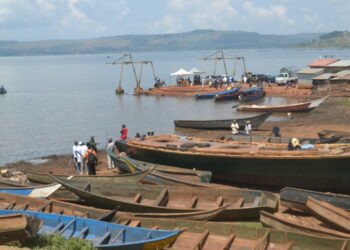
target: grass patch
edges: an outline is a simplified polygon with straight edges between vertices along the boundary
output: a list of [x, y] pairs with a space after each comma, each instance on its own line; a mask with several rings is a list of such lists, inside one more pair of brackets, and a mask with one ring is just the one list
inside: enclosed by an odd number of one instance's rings
[[63, 249], [68, 250], [94, 250], [98, 248], [93, 247], [92, 243], [88, 241], [82, 239], [76, 238], [65, 239], [62, 235], [58, 234], [52, 234], [50, 235], [38, 235], [33, 238], [28, 239], [22, 242], [16, 242], [8, 244], [10, 246], [34, 249], [53, 250], [59, 250]]

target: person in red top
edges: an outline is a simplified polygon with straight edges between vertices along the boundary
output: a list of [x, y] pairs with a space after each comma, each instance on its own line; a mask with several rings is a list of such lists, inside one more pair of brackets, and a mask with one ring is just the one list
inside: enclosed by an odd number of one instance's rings
[[121, 135], [122, 136], [118, 139], [121, 140], [126, 140], [127, 139], [128, 127], [127, 129], [124, 123], [122, 126], [122, 130], [120, 131]]
[[90, 175], [96, 175], [96, 166], [98, 161], [96, 153], [92, 148], [92, 147], [89, 143], [88, 148], [89, 149], [85, 152], [83, 156], [85, 160], [87, 167], [89, 176]]

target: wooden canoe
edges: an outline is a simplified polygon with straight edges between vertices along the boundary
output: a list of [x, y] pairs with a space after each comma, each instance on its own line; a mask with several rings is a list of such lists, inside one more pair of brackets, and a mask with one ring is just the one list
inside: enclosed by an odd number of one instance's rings
[[210, 93], [200, 94], [196, 93], [195, 96], [196, 99], [211, 99], [215, 97], [217, 95], [231, 94], [236, 92], [242, 87], [240, 86], [235, 88], [234, 88], [230, 90], [221, 91], [221, 92]]
[[66, 238], [82, 238], [92, 242], [93, 246], [99, 249], [162, 249], [173, 242], [184, 230], [156, 230], [131, 227], [100, 221], [76, 217], [66, 216], [62, 215], [20, 210], [9, 211], [7, 210], [0, 210], [0, 215], [9, 215], [17, 213], [28, 215], [41, 220], [43, 224], [38, 233], [41, 234], [60, 234]]
[[325, 96], [325, 97], [315, 100], [307, 102], [293, 104], [277, 105], [254, 105], [256, 104], [250, 105], [241, 105], [236, 108], [239, 111], [263, 112], [305, 112], [310, 111], [316, 108], [328, 98], [328, 96]]
[[59, 183], [78, 196], [88, 204], [97, 207], [111, 209], [118, 207], [118, 211], [137, 212], [164, 213], [174, 213], [193, 212], [221, 207], [230, 204], [226, 209], [221, 212], [211, 220], [223, 220], [228, 221], [232, 220], [258, 218], [260, 210], [275, 211], [277, 207], [277, 197], [271, 193], [259, 191], [239, 189], [212, 188], [184, 187], [170, 186], [166, 188], [152, 185], [130, 184], [100, 183], [88, 183], [57, 178], [52, 177]]
[[48, 185], [35, 186], [17, 187], [4, 187], [0, 188], [0, 193], [14, 194], [32, 197], [41, 198], [46, 198], [52, 194], [60, 188], [62, 186], [59, 184], [52, 184]]
[[[123, 183], [136, 183], [140, 181], [140, 180], [144, 180], [145, 175], [147, 175], [147, 171], [141, 171], [139, 172], [119, 175], [105, 176], [95, 176], [73, 175], [71, 176], [67, 175], [51, 175], [55, 177], [62, 178], [76, 180], [87, 182], [100, 182]], [[33, 171], [27, 170], [25, 172], [27, 176], [27, 179], [33, 182], [40, 183], [48, 184], [55, 183], [55, 181], [49, 176], [51, 176], [50, 174], [46, 173], [41, 173]], [[152, 184], [154, 183], [150, 183], [148, 184]]]
[[233, 120], [236, 120], [239, 125], [240, 129], [244, 129], [245, 124], [247, 120], [249, 120], [253, 129], [255, 129], [265, 122], [265, 120], [269, 117], [271, 113], [262, 113], [264, 114], [253, 115], [255, 116], [236, 117], [238, 118], [233, 117], [229, 119], [211, 120], [174, 120], [175, 127], [191, 128], [198, 129], [231, 129], [231, 125]]
[[345, 141], [348, 143], [350, 142], [350, 133], [348, 132], [332, 130], [324, 130], [322, 131], [317, 133], [320, 139], [325, 139], [340, 138], [340, 140]]
[[342, 239], [332, 239], [321, 237], [317, 237], [300, 233], [291, 232], [265, 228], [259, 228], [247, 226], [243, 223], [206, 222], [181, 220], [161, 219], [135, 218], [121, 217], [116, 220], [116, 223], [131, 226], [155, 229], [170, 230], [183, 227], [187, 228], [175, 241], [171, 246], [166, 249], [178, 249], [187, 250], [200, 249], [205, 250], [220, 249], [264, 249], [268, 250], [287, 249], [307, 249], [328, 250], [332, 249], [337, 250], [345, 250], [344, 246], [349, 246], [348, 240]]
[[289, 208], [298, 210], [306, 212], [310, 212], [306, 205], [308, 197], [311, 197], [321, 201], [324, 201], [329, 203], [340, 208], [350, 211], [350, 196], [346, 195], [326, 192], [321, 192], [313, 191], [309, 190], [287, 187], [280, 190], [280, 199], [281, 205]]
[[8, 243], [14, 241], [22, 241], [35, 236], [42, 224], [40, 220], [27, 215], [21, 214], [17, 213], [19, 214], [0, 215], [0, 244]]
[[316, 219], [316, 218], [309, 216], [296, 216], [288, 214], [277, 213], [273, 214], [263, 211], [261, 211], [260, 216], [260, 222], [265, 226], [280, 230], [311, 234], [317, 236], [322, 237], [335, 238], [333, 237], [342, 238], [350, 238], [350, 234], [341, 232], [329, 227], [325, 226], [322, 221]]
[[24, 210], [51, 213], [55, 213], [69, 216], [73, 216], [98, 220], [107, 221], [113, 221], [120, 216], [135, 217], [160, 218], [195, 220], [207, 221], [214, 217], [227, 207], [226, 206], [202, 211], [179, 213], [134, 213], [117, 211], [116, 209], [112, 210], [101, 209], [80, 205], [73, 203], [54, 200], [48, 200], [9, 194], [0, 193], [0, 209], [5, 210]]
[[[156, 170], [158, 164], [151, 164], [145, 163], [141, 165], [136, 161], [128, 157], [122, 156], [117, 155], [109, 151], [106, 151], [112, 159], [115, 165], [125, 171], [125, 170], [132, 169], [138, 171], [145, 171], [144, 168], [148, 169], [149, 173], [143, 177], [141, 183], [159, 184], [173, 186], [187, 186], [200, 187], [213, 188], [217, 187], [226, 188], [232, 188], [234, 187], [222, 185], [210, 183], [205, 183], [194, 180], [190, 180], [189, 178], [183, 178], [174, 176], [171, 174], [167, 174]], [[186, 174], [182, 174], [188, 177], [190, 176]]]
[[[170, 164], [186, 168], [194, 168], [213, 172], [213, 182], [229, 182], [234, 185], [238, 183], [255, 185], [284, 186], [290, 186], [304, 188], [313, 188], [349, 192], [350, 186], [350, 144], [315, 144], [313, 149], [305, 150], [288, 151], [286, 144], [265, 143], [259, 142], [244, 143], [232, 141], [211, 140], [189, 137], [183, 137], [172, 135], [155, 135], [147, 138], [143, 141], [132, 139], [125, 141], [115, 141], [120, 152], [124, 152], [132, 158], [159, 164]], [[208, 147], [197, 147], [199, 143], [208, 145]]]
[[327, 223], [332, 225], [343, 230], [348, 233], [350, 233], [350, 213], [338, 207], [334, 206], [327, 202], [317, 200], [309, 196], [306, 204], [309, 210], [318, 218], [320, 218]]

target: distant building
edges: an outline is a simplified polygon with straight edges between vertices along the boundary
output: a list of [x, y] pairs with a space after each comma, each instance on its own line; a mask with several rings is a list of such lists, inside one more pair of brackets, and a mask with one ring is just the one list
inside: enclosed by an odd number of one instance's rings
[[315, 77], [321, 75], [324, 71], [324, 69], [322, 68], [307, 68], [300, 70], [296, 72], [296, 75], [298, 79], [298, 83], [305, 84], [312, 84], [314, 76]]
[[324, 67], [325, 69], [325, 73], [336, 73], [343, 70], [349, 70], [350, 68], [350, 60], [340, 60], [329, 64]]
[[311, 68], [324, 68], [328, 65], [332, 63], [334, 63], [340, 60], [341, 59], [319, 59], [317, 60], [316, 60], [308, 64], [307, 66]]

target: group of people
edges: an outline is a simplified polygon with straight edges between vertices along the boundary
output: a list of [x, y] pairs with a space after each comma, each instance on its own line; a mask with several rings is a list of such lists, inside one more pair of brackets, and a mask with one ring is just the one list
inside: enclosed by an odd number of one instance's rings
[[79, 174], [83, 175], [84, 174], [92, 175], [96, 175], [96, 166], [98, 162], [97, 155], [97, 144], [94, 139], [94, 136], [91, 136], [91, 138], [89, 142], [85, 143], [81, 141], [79, 142], [75, 141], [72, 149], [73, 151], [73, 155], [75, 167]]
[[147, 131], [147, 135], [145, 134], [142, 135], [142, 137], [140, 133], [136, 133], [135, 138], [140, 138], [140, 141], [142, 141], [146, 139], [147, 137], [155, 135], [154, 134], [154, 132], [153, 131], [149, 131], [148, 133]]
[[[232, 134], [235, 135], [239, 134], [239, 127], [240, 127], [236, 120], [232, 120], [234, 121], [231, 124], [231, 126]], [[251, 124], [249, 120], [248, 119], [245, 123], [245, 128], [244, 128], [246, 136], [247, 135], [249, 135], [251, 130], [252, 130]]]

